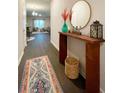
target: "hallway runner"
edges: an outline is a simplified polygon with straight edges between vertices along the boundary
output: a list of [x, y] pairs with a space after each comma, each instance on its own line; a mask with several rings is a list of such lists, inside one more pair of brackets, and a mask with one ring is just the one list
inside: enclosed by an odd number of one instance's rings
[[20, 90], [19, 93], [63, 93], [62, 89], [58, 81], [55, 73], [49, 60], [47, 56], [43, 56], [41, 57], [35, 58], [28, 60], [27, 60], [24, 70], [22, 79], [21, 84]]

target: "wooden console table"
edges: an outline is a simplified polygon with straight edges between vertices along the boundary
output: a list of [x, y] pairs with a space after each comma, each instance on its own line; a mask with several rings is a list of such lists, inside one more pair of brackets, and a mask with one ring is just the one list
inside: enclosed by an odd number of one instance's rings
[[104, 40], [100, 40], [88, 37], [89, 36], [79, 35], [74, 34], [70, 33], [67, 33], [59, 32], [60, 37], [59, 38], [59, 59], [60, 63], [64, 64], [65, 60], [67, 56], [67, 37], [70, 37], [78, 39], [83, 41], [86, 42], [86, 52], [85, 50], [86, 54], [86, 93], [100, 93], [100, 43], [106, 41]]

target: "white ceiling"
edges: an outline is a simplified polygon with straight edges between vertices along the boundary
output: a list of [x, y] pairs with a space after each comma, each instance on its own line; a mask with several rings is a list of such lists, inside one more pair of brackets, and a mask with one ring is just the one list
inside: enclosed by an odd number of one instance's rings
[[38, 13], [39, 14], [40, 14], [44, 17], [49, 17], [50, 15], [50, 0], [26, 0], [26, 6], [27, 16], [32, 16], [32, 12], [34, 11]]

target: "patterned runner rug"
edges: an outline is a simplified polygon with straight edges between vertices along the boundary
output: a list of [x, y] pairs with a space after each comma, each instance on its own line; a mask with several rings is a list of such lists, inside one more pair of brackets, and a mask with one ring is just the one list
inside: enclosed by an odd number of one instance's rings
[[35, 58], [28, 60], [27, 61], [25, 65], [24, 71], [23, 74], [21, 85], [19, 93], [63, 93], [62, 89], [56, 77], [56, 75], [49, 60], [47, 56], [43, 56], [41, 57]]

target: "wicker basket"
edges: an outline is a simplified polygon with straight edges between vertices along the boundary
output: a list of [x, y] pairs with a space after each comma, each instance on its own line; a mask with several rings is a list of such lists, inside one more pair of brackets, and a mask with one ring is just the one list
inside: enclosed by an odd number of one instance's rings
[[75, 79], [78, 78], [79, 74], [79, 62], [76, 58], [72, 57], [67, 57], [65, 60], [65, 73], [67, 77], [71, 79]]

